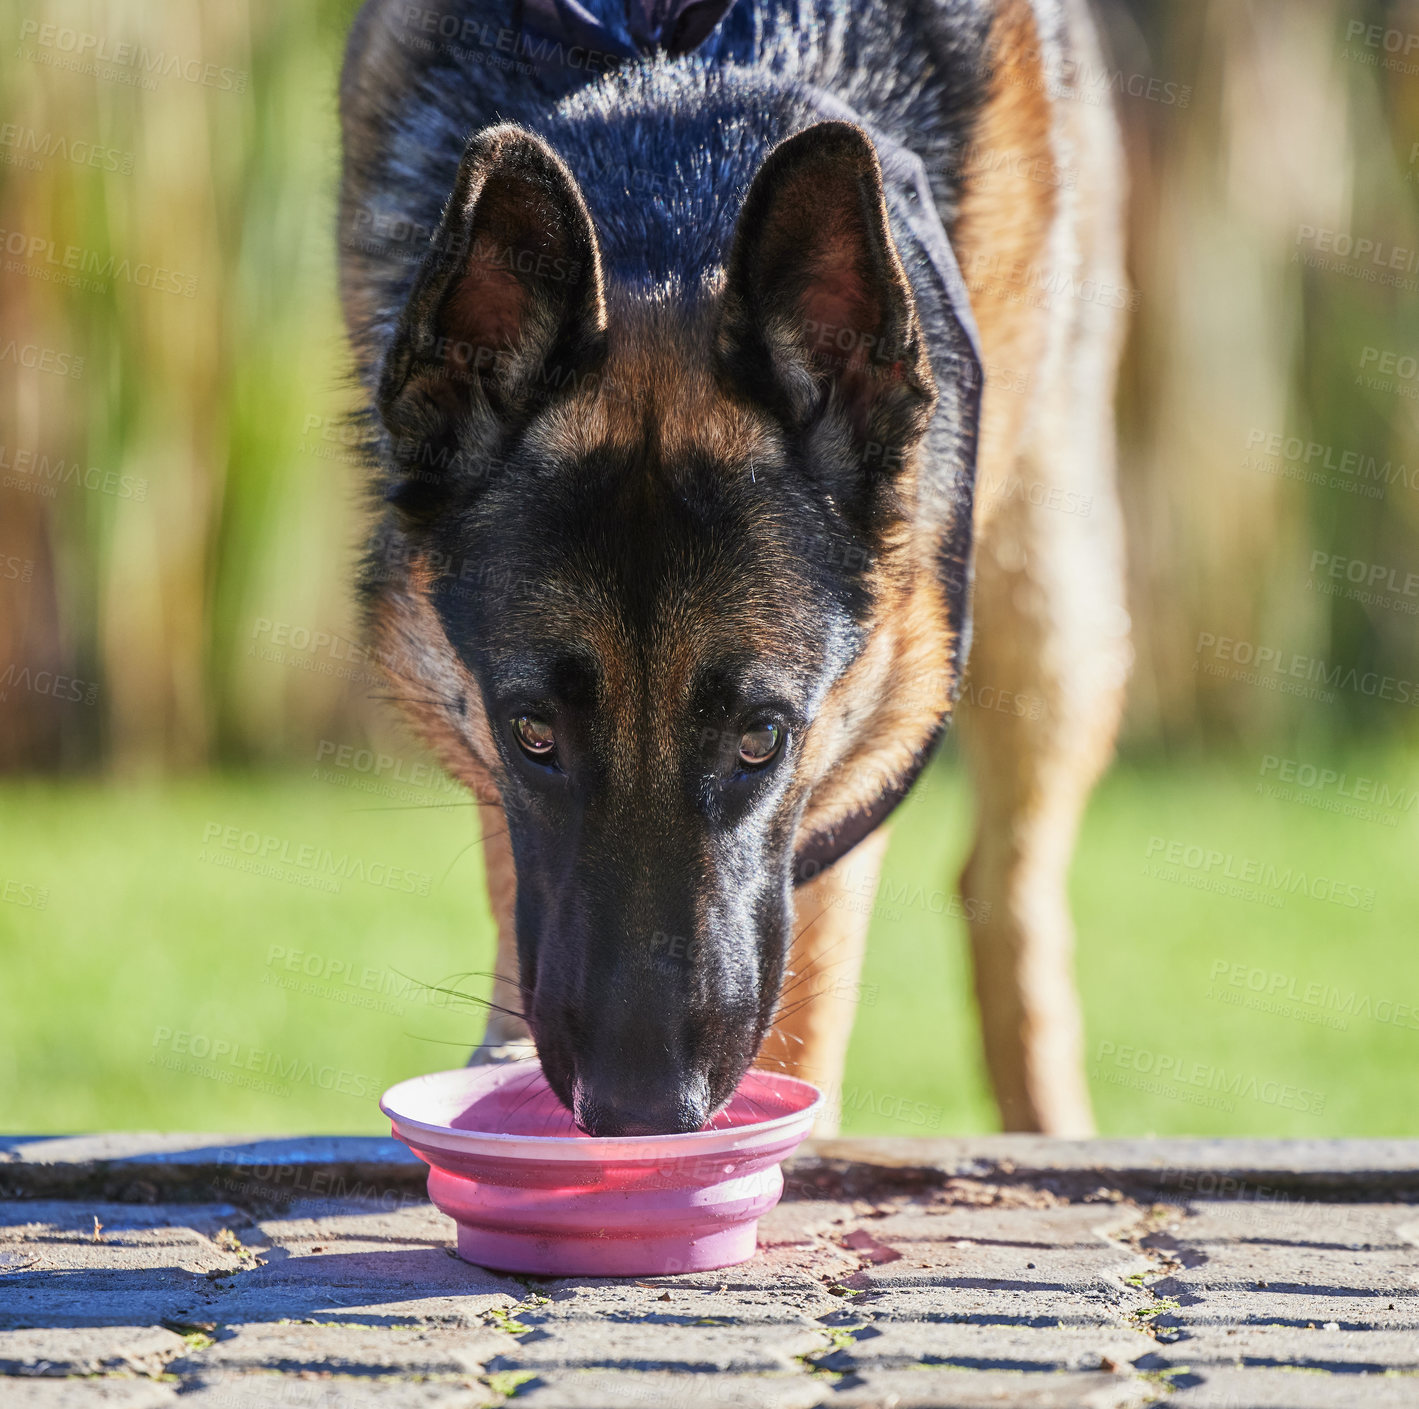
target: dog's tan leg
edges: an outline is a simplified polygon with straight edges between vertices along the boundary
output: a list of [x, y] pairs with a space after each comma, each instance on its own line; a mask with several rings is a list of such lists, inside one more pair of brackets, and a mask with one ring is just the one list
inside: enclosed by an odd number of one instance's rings
[[794, 940], [779, 1006], [780, 1017], [766, 1039], [757, 1064], [811, 1081], [826, 1093], [825, 1110], [813, 1129], [819, 1137], [838, 1133], [844, 1072], [871, 912], [889, 831], [884, 825], [840, 861], [795, 891]]
[[471, 1055], [469, 1065], [532, 1057], [531, 1035], [525, 1022], [518, 1015], [522, 1008], [522, 994], [517, 982], [518, 968], [515, 925], [516, 879], [506, 817], [500, 805], [485, 802], [478, 807], [488, 898], [498, 934], [492, 994], [493, 1008], [490, 1012], [482, 1044]]
[[[1083, 1067], [1083, 1025], [1073, 977], [1073, 932], [1065, 889], [1074, 840], [1088, 794], [1111, 754], [1129, 660], [1112, 407], [1126, 284], [1122, 247], [1123, 162], [1114, 116], [1108, 106], [1062, 101], [1038, 108], [1053, 86], [1030, 81], [1042, 47], [1026, 34], [1018, 49], [1026, 81], [1003, 90], [986, 141], [1002, 150], [1038, 148], [1048, 126], [1046, 156], [1074, 180], [1049, 194], [1050, 224], [1006, 220], [1004, 230], [1048, 232], [1047, 241], [1021, 251], [1016, 268], [1046, 267], [1061, 275], [1058, 291], [1042, 301], [1022, 284], [1013, 300], [984, 283], [975, 302], [988, 365], [1029, 371], [1028, 397], [987, 374], [978, 487], [974, 643], [960, 722], [977, 798], [977, 837], [961, 884], [972, 911], [971, 938], [987, 1063], [1006, 1129], [1085, 1135], [1094, 1128]], [[1039, 208], [1047, 193], [1018, 181], [985, 183], [966, 228], [967, 256], [1001, 243], [1000, 211]], [[1068, 45], [1086, 68], [1101, 61], [1084, 0], [1068, 0]], [[1007, 10], [1028, 22], [1026, 6], [1013, 3]]]
[[[1072, 1136], [1092, 1134], [1093, 1122], [1083, 1067], [1083, 1024], [1073, 971], [1074, 937], [1066, 890], [1072, 842], [1115, 715], [1111, 701], [1101, 696], [1095, 714], [1076, 713], [1058, 730], [1031, 730], [1025, 721], [992, 717], [976, 709], [964, 730], [974, 767], [978, 805], [976, 841], [960, 884], [971, 911], [970, 933], [986, 1060], [1004, 1129]], [[1009, 680], [984, 653], [972, 669], [976, 679], [1026, 699], [1044, 698], [1049, 709], [1064, 702], [1058, 694], [1041, 695], [1028, 679], [997, 686], [996, 681]]]
[[[975, 783], [978, 829], [961, 888], [973, 911], [971, 937], [987, 1062], [1006, 1129], [1085, 1135], [1094, 1128], [1083, 1068], [1083, 1029], [1072, 964], [1074, 938], [1065, 889], [1074, 840], [1089, 792], [1111, 756], [1129, 662], [1119, 513], [1113, 487], [1108, 378], [1083, 386], [1070, 374], [1045, 397], [1037, 437], [1013, 469], [1020, 484], [1069, 487], [1062, 497], [1018, 495], [999, 507], [977, 555], [975, 637], [960, 724]], [[1074, 349], [1081, 364], [1090, 360], [1087, 348]]]

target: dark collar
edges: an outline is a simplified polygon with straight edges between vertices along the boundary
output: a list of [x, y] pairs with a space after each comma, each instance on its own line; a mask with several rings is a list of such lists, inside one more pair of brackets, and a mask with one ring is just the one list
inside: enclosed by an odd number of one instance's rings
[[905, 799], [933, 757], [946, 733], [947, 720], [943, 719], [913, 759], [906, 772], [868, 806], [850, 814], [833, 828], [814, 833], [797, 851], [794, 859], [793, 882], [796, 887], [806, 884], [839, 861], [878, 828]]

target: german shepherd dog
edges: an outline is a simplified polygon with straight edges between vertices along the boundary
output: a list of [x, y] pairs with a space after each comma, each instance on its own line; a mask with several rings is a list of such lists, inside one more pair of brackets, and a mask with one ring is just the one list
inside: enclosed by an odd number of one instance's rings
[[375, 651], [412, 726], [477, 799], [499, 954], [484, 1059], [534, 1050], [555, 1093], [592, 1136], [697, 1130], [758, 1059], [839, 1091], [867, 920], [850, 901], [875, 884], [890, 814], [958, 714], [979, 812], [962, 883], [989, 1071], [1006, 1128], [1078, 1135], [1091, 1130], [1065, 879], [1081, 809], [1112, 749], [1129, 658], [1111, 402], [1122, 327], [1121, 156], [1111, 110], [1075, 88], [1071, 75], [1100, 59], [1085, 0], [367, 0], [351, 32], [342, 80], [341, 294], [377, 451], [378, 510], [362, 584]]

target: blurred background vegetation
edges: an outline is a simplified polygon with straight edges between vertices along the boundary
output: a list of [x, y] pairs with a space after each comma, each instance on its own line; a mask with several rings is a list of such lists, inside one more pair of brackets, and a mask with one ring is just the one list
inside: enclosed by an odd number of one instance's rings
[[[456, 1062], [479, 1028], [474, 1011], [407, 996], [396, 1015], [271, 982], [271, 946], [430, 982], [492, 961], [471, 814], [432, 778], [373, 697], [348, 585], [363, 523], [356, 458], [343, 417], [352, 404], [335, 294], [336, 74], [354, 0], [0, 0], [0, 775], [0, 1127], [378, 1128], [372, 1102], [300, 1083], [278, 1095], [194, 1071], [163, 1030], [196, 1032], [287, 1054], [325, 1054], [377, 1082]], [[1188, 1016], [1185, 1053], [1330, 1089], [1324, 1117], [1246, 1103], [1229, 1113], [1105, 1074], [1095, 1082], [1106, 1129], [1375, 1133], [1403, 1128], [1417, 1034], [1399, 1024], [1338, 1026], [1231, 1007], [1206, 982], [1218, 959], [1419, 1002], [1415, 852], [1419, 711], [1357, 688], [1320, 703], [1201, 670], [1200, 637], [1231, 638], [1404, 682], [1419, 681], [1419, 598], [1403, 589], [1419, 568], [1419, 365], [1419, 157], [1419, 2], [1410, 0], [1106, 0], [1112, 55], [1104, 72], [1070, 75], [1079, 101], [1117, 101], [1133, 169], [1132, 272], [1139, 296], [1124, 367], [1123, 474], [1137, 659], [1121, 765], [1092, 810], [1078, 868], [1081, 962], [1094, 1056], [1123, 1041], [1157, 1045], [1158, 995]], [[988, 1127], [959, 932], [928, 907], [881, 908], [850, 1079], [849, 1128], [925, 1133]], [[1293, 899], [1282, 914], [1142, 878], [1146, 841], [1155, 834], [1332, 872], [1376, 889], [1380, 902], [1361, 915]], [[214, 822], [400, 862], [431, 879], [427, 898], [350, 885], [338, 897], [222, 869], [203, 842]], [[948, 886], [964, 844], [966, 804], [949, 753], [897, 830], [892, 874]], [[1398, 796], [1384, 825], [1259, 793], [1267, 756], [1378, 778]], [[1313, 566], [1322, 553], [1386, 570], [1373, 601]], [[343, 745], [371, 747], [370, 764], [331, 768]], [[899, 1102], [925, 1102], [932, 1121], [900, 1115]]]

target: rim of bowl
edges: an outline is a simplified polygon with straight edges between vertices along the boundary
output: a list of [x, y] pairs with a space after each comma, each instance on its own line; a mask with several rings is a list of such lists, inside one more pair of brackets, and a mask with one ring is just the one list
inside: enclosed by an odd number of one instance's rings
[[542, 1136], [459, 1129], [422, 1120], [397, 1112], [389, 1099], [406, 1087], [444, 1077], [464, 1075], [481, 1069], [464, 1067], [409, 1078], [387, 1089], [378, 1105], [394, 1126], [435, 1138], [418, 1143], [455, 1153], [481, 1152], [515, 1158], [576, 1160], [591, 1159], [603, 1162], [625, 1149], [630, 1157], [674, 1151], [702, 1155], [737, 1148], [800, 1123], [810, 1124], [825, 1101], [824, 1093], [810, 1082], [789, 1075], [750, 1069], [750, 1073], [770, 1082], [789, 1084], [812, 1093], [812, 1101], [800, 1109], [762, 1122], [676, 1134], [607, 1137], [567, 1136]]

